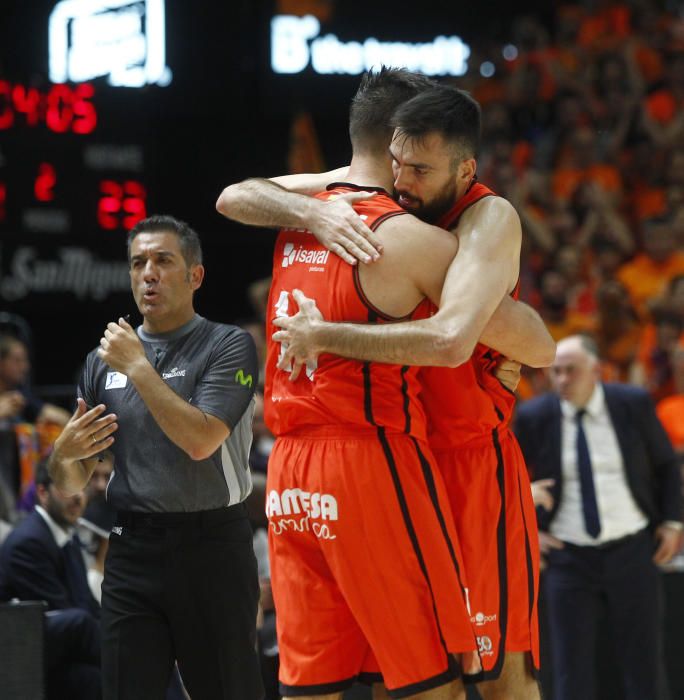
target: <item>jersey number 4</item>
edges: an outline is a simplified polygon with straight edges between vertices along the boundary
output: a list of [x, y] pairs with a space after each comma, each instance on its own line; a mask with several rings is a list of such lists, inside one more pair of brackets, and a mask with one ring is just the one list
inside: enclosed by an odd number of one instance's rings
[[[285, 317], [289, 315], [289, 306], [290, 296], [288, 291], [281, 291], [277, 301], [274, 306], [275, 308], [275, 317]], [[313, 381], [315, 371], [317, 367], [317, 362], [307, 362], [305, 366], [306, 368], [306, 375], [309, 380]], [[281, 342], [281, 346], [278, 361], [279, 363], [281, 361], [288, 347], [287, 343]], [[282, 371], [291, 372], [291, 368], [288, 368]]]

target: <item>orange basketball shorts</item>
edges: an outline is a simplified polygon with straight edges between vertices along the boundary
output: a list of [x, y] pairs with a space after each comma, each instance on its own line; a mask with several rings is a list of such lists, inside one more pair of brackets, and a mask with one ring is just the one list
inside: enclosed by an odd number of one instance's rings
[[496, 431], [482, 441], [457, 448], [434, 452], [447, 489], [461, 547], [470, 603], [471, 619], [477, 639], [485, 679], [497, 678], [501, 671], [505, 651], [531, 651], [534, 668], [539, 668], [539, 638], [537, 605], [539, 573], [539, 556], [536, 517], [527, 470], [517, 440], [507, 429], [500, 434]]
[[393, 697], [403, 697], [446, 684], [460, 673], [450, 654], [477, 648], [466, 605], [461, 556], [442, 479], [427, 446], [406, 435], [385, 434], [384, 429], [356, 431], [353, 436], [319, 428], [316, 435], [279, 437], [269, 460], [266, 505], [269, 522], [269, 546], [280, 655], [281, 693], [286, 696], [327, 694], [343, 690], [357, 679], [383, 681]]

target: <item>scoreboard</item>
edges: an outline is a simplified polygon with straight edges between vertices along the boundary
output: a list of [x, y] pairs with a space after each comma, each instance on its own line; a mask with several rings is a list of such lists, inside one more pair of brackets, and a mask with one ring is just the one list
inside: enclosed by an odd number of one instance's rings
[[0, 231], [9, 234], [18, 231], [33, 233], [70, 234], [80, 231], [113, 231], [130, 229], [137, 221], [146, 216], [148, 188], [143, 175], [146, 163], [144, 146], [138, 143], [118, 144], [102, 143], [98, 138], [103, 117], [99, 109], [97, 89], [90, 82], [71, 86], [65, 84], [49, 85], [46, 89], [0, 79]]

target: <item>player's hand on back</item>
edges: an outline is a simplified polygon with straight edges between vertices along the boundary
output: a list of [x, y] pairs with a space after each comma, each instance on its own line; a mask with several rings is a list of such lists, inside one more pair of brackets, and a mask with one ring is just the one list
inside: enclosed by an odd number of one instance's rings
[[511, 392], [515, 392], [521, 379], [521, 364], [515, 361], [505, 358], [499, 363], [494, 371], [494, 374], [501, 384]]
[[309, 228], [321, 244], [348, 263], [354, 266], [359, 261], [367, 264], [378, 259], [383, 250], [378, 238], [354, 209], [353, 204], [372, 198], [376, 192], [352, 192], [322, 202], [322, 206], [316, 205], [312, 213], [312, 219]]
[[299, 308], [298, 312], [292, 316], [279, 316], [272, 322], [281, 329], [272, 335], [273, 340], [282, 343], [283, 347], [277, 367], [282, 370], [291, 369], [290, 380], [295, 381], [298, 377], [303, 366], [315, 367], [320, 350], [316, 347], [315, 332], [324, 319], [314, 300], [307, 297], [299, 290], [293, 290], [292, 295]]

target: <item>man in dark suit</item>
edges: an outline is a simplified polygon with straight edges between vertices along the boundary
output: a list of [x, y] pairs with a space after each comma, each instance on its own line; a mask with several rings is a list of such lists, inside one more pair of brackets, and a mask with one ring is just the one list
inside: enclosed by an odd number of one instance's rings
[[35, 481], [38, 505], [10, 534], [0, 550], [0, 600], [45, 600], [49, 609], [46, 615], [46, 657], [48, 698], [73, 698], [81, 700], [96, 700], [101, 698], [99, 608], [88, 586], [86, 569], [80, 544], [73, 536], [75, 526], [85, 507], [85, 497], [82, 492], [68, 497], [61, 494], [52, 483], [44, 462], [37, 466]]
[[555, 700], [593, 700], [596, 696], [594, 672], [598, 616], [602, 605], [606, 604], [608, 628], [616, 643], [625, 700], [664, 700], [669, 697], [664, 674], [662, 634], [663, 597], [657, 564], [665, 563], [676, 553], [681, 537], [682, 525], [680, 476], [675, 455], [646, 392], [634, 386], [600, 383], [598, 352], [592, 339], [574, 335], [559, 342], [551, 374], [555, 391], [520, 405], [514, 430], [534, 479], [553, 478], [554, 505], [549, 512], [539, 511], [540, 549], [546, 559], [545, 586], [550, 628]]

